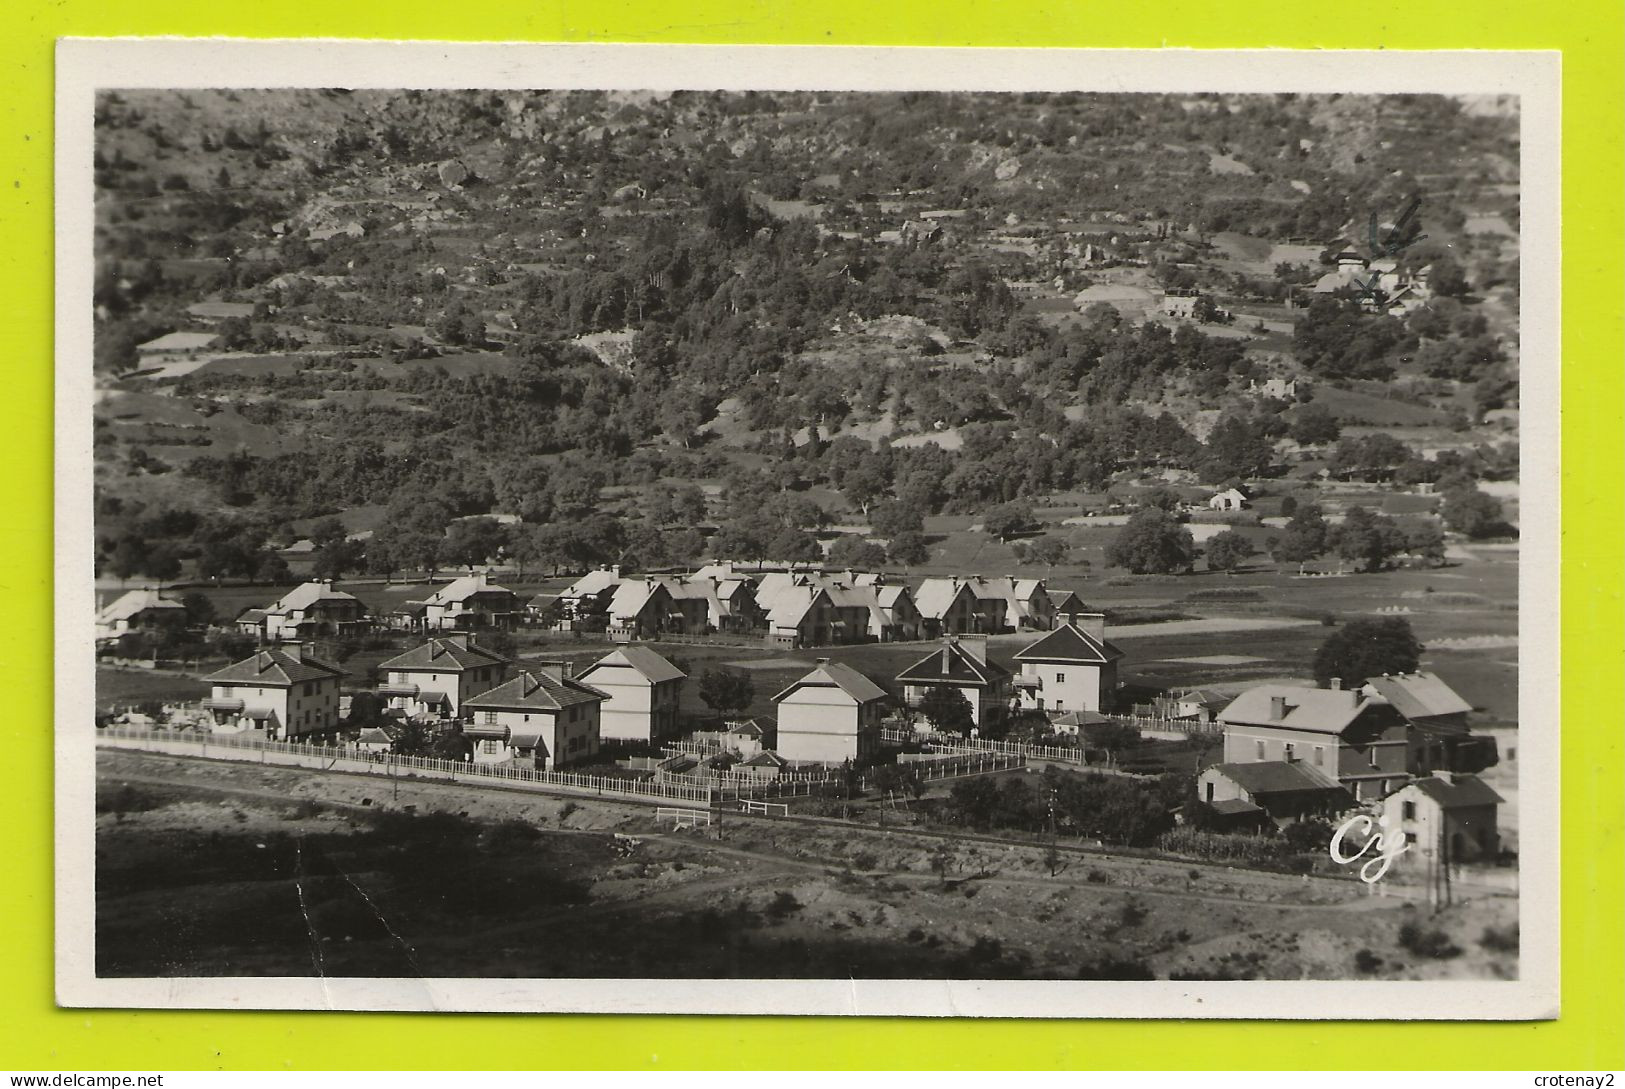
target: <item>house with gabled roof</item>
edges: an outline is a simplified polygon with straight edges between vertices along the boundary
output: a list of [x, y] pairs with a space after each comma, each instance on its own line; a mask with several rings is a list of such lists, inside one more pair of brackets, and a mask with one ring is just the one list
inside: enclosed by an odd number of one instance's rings
[[424, 600], [423, 627], [430, 631], [461, 630], [511, 627], [519, 613], [518, 596], [511, 590], [490, 582], [485, 572], [478, 572], [452, 580]]
[[813, 670], [773, 697], [777, 710], [777, 754], [788, 761], [830, 764], [869, 759], [878, 750], [882, 717], [888, 693], [868, 677], [849, 666], [822, 658]]
[[633, 578], [622, 580], [613, 587], [606, 613], [606, 633], [615, 642], [628, 642], [641, 639], [650, 639], [667, 630], [672, 621], [673, 605], [669, 592], [660, 581], [652, 578]]
[[1310, 817], [1332, 817], [1353, 807], [1354, 799], [1346, 788], [1319, 768], [1305, 762], [1265, 761], [1240, 763], [1222, 763], [1205, 768], [1198, 778], [1198, 798], [1226, 823], [1250, 823], [1251, 819], [1273, 821], [1279, 826]]
[[1013, 655], [1021, 670], [1014, 681], [1021, 709], [1051, 712], [1108, 710], [1113, 702], [1118, 682], [1117, 664], [1124, 653], [1105, 638], [1105, 615], [1097, 613], [1071, 613], [1065, 622]]
[[688, 675], [650, 647], [630, 645], [616, 649], [581, 671], [577, 677], [607, 695], [600, 711], [600, 736], [603, 741], [656, 742], [676, 735], [679, 730], [678, 710], [682, 686]]
[[1336, 780], [1360, 801], [1378, 800], [1414, 775], [1422, 764], [1413, 729], [1386, 699], [1369, 697], [1364, 691], [1270, 684], [1245, 690], [1221, 710], [1216, 718], [1224, 730], [1223, 763], [1304, 762]]
[[159, 591], [152, 589], [133, 589], [110, 602], [97, 613], [95, 627], [97, 641], [115, 639], [132, 632], [180, 628], [186, 625], [188, 618], [187, 610], [180, 602], [162, 597]]
[[1425, 773], [1435, 769], [1471, 772], [1496, 763], [1494, 742], [1490, 738], [1471, 736], [1468, 718], [1474, 708], [1441, 678], [1432, 672], [1418, 671], [1407, 674], [1386, 674], [1369, 678], [1362, 690], [1370, 697], [1385, 699], [1415, 729], [1422, 765], [1418, 770]]
[[600, 708], [610, 697], [604, 692], [573, 677], [569, 663], [528, 663], [515, 677], [465, 701], [472, 718], [462, 733], [473, 745], [472, 760], [478, 763], [499, 763], [516, 759], [534, 762], [535, 767], [547, 770], [595, 761], [600, 747]]
[[606, 614], [614, 593], [621, 582], [621, 569], [619, 565], [600, 567], [581, 576], [559, 594], [557, 599], [564, 623], [569, 625], [593, 616], [600, 616]]
[[466, 699], [496, 686], [507, 678], [510, 660], [474, 642], [466, 631], [431, 637], [423, 644], [380, 663], [378, 694], [386, 700], [387, 706], [409, 717], [424, 715], [448, 718], [460, 717]]
[[1413, 871], [1496, 858], [1499, 853], [1498, 812], [1505, 799], [1477, 776], [1436, 771], [1430, 775], [1415, 779], [1381, 800], [1381, 810], [1393, 832], [1403, 837], [1407, 850], [1397, 858], [1397, 864]]
[[1007, 600], [1001, 597], [978, 595], [974, 584], [980, 577], [975, 575], [971, 580], [954, 577], [925, 579], [915, 591], [914, 597], [927, 634], [938, 636], [957, 634], [995, 633], [1008, 630], [1006, 618]]
[[973, 723], [979, 728], [1001, 723], [1008, 714], [1014, 690], [1011, 672], [988, 657], [986, 636], [947, 636], [941, 647], [899, 672], [896, 679], [902, 690], [902, 698], [909, 707], [918, 707], [932, 687], [947, 687], [959, 691], [970, 703]]
[[237, 618], [236, 626], [246, 634], [252, 634], [263, 641], [309, 640], [320, 637], [348, 638], [364, 634], [370, 625], [365, 604], [352, 594], [336, 589], [332, 579], [306, 581], [266, 608], [247, 610]]
[[226, 667], [205, 678], [211, 686], [211, 694], [202, 705], [213, 717], [217, 729], [229, 731], [260, 729], [272, 740], [289, 740], [328, 733], [339, 727], [339, 688], [345, 669], [307, 653], [303, 643], [291, 640], [278, 647], [263, 649], [248, 658]]
[[804, 576], [785, 574], [782, 580], [770, 575], [757, 587], [757, 600], [765, 615], [767, 640], [770, 644], [794, 648], [824, 645], [839, 641], [837, 637], [841, 631], [840, 616], [827, 591], [806, 581]]

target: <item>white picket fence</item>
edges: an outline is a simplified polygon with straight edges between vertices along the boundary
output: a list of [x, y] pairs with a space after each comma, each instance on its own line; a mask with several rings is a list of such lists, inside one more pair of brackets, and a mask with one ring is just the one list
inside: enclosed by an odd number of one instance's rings
[[208, 758], [384, 776], [406, 775], [451, 781], [499, 783], [516, 788], [571, 795], [612, 796], [644, 801], [685, 801], [706, 804], [738, 797], [739, 789], [719, 789], [708, 783], [678, 783], [602, 776], [559, 771], [544, 771], [509, 765], [495, 765], [386, 753], [362, 753], [343, 747], [272, 741], [248, 737], [115, 726], [98, 729], [96, 739], [99, 746]]

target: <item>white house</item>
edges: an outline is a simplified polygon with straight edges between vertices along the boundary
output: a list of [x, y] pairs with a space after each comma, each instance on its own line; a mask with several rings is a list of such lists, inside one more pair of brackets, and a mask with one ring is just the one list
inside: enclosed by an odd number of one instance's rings
[[272, 740], [288, 740], [332, 731], [339, 726], [339, 686], [345, 670], [307, 654], [301, 642], [288, 642], [279, 647], [262, 650], [209, 676], [211, 696], [204, 701], [204, 708], [213, 714], [217, 728], [228, 730], [263, 729]]
[[446, 630], [509, 626], [519, 610], [517, 595], [511, 590], [489, 582], [484, 571], [458, 578], [442, 587], [424, 601], [423, 625], [428, 630]]
[[1117, 663], [1124, 653], [1106, 640], [1104, 615], [1095, 613], [1076, 613], [1060, 626], [1015, 654], [1014, 658], [1021, 668], [1015, 683], [1022, 709], [1062, 712], [1075, 710], [1100, 711], [1110, 702], [1117, 685]]
[[1416, 779], [1383, 799], [1380, 806], [1392, 829], [1403, 837], [1408, 852], [1399, 856], [1398, 864], [1415, 870], [1429, 865], [1452, 865], [1495, 858], [1499, 852], [1498, 809], [1505, 799], [1476, 776], [1434, 771], [1431, 776]]
[[379, 692], [390, 706], [410, 717], [426, 714], [459, 718], [465, 699], [494, 687], [506, 679], [509, 661], [472, 641], [466, 631], [432, 637], [425, 643], [379, 664]]
[[1244, 509], [1248, 506], [1250, 501], [1245, 491], [1237, 487], [1231, 487], [1221, 490], [1209, 498], [1208, 505], [1210, 509], [1218, 511], [1239, 511]]
[[472, 761], [479, 763], [498, 763], [513, 759], [533, 759], [537, 768], [548, 770], [594, 761], [600, 748], [600, 707], [609, 698], [606, 693], [571, 677], [567, 663], [538, 663], [500, 686], [466, 700], [465, 706], [472, 714], [472, 721], [462, 732], [473, 744]]
[[352, 594], [334, 588], [333, 579], [306, 581], [263, 609], [248, 609], [235, 621], [240, 630], [266, 641], [307, 640], [320, 636], [349, 637], [362, 633], [368, 626], [366, 606]]
[[822, 659], [815, 669], [773, 697], [777, 710], [777, 754], [789, 761], [833, 764], [870, 758], [878, 749], [883, 709], [887, 694], [877, 683], [848, 666]]
[[686, 674], [654, 650], [641, 646], [623, 646], [583, 669], [578, 678], [608, 695], [600, 711], [600, 737], [605, 740], [653, 742], [675, 735], [678, 730], [678, 708], [681, 690]]
[[959, 691], [970, 702], [972, 722], [979, 727], [1002, 721], [1008, 712], [1013, 690], [1012, 675], [1007, 669], [987, 658], [987, 636], [950, 636], [945, 638], [942, 647], [904, 669], [896, 677], [903, 690], [903, 699], [910, 707], [917, 707], [932, 688], [942, 686]]
[[133, 631], [183, 627], [187, 621], [187, 610], [180, 602], [163, 598], [158, 591], [150, 589], [136, 589], [127, 592], [108, 604], [98, 612], [95, 623], [95, 633], [98, 640], [113, 639]]

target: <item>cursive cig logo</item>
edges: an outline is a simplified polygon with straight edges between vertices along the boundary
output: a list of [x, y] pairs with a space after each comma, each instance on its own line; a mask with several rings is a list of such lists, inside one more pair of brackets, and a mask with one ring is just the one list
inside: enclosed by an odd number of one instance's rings
[[[1395, 859], [1409, 849], [1402, 835], [1391, 827], [1386, 813], [1376, 818], [1362, 812], [1353, 816], [1338, 827], [1330, 840], [1329, 851], [1332, 860], [1341, 865], [1349, 865], [1366, 858], [1359, 871], [1360, 880], [1373, 885], [1386, 874]], [[1345, 848], [1345, 841], [1352, 842], [1352, 838], [1364, 837], [1358, 849], [1350, 850]]]

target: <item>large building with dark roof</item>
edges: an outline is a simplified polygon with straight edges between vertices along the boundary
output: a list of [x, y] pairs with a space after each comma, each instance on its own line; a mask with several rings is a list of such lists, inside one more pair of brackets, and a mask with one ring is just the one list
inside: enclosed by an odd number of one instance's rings
[[221, 669], [206, 679], [211, 685], [211, 696], [204, 701], [204, 708], [213, 714], [218, 729], [263, 729], [270, 739], [285, 740], [330, 733], [339, 727], [339, 680], [347, 674], [342, 668], [306, 653], [303, 643], [292, 642], [259, 651], [248, 658]]
[[380, 664], [378, 694], [386, 700], [389, 708], [406, 716], [431, 715], [439, 717], [459, 717], [466, 699], [495, 687], [506, 679], [510, 663], [507, 659], [480, 645], [468, 633], [458, 632], [429, 638], [426, 642]]
[[917, 708], [932, 688], [945, 687], [958, 691], [970, 703], [973, 723], [979, 728], [999, 723], [1007, 716], [1014, 689], [1010, 671], [988, 658], [986, 636], [948, 636], [941, 647], [898, 673], [897, 678], [905, 704]]
[[463, 706], [473, 715], [462, 733], [473, 743], [472, 760], [481, 763], [498, 763], [513, 759], [533, 761], [536, 767], [546, 770], [596, 761], [600, 746], [600, 710], [608, 694], [571, 676], [568, 663], [537, 663], [528, 665], [509, 681], [467, 700]]
[[1103, 614], [1073, 613], [1062, 624], [1015, 654], [1020, 670], [1014, 681], [1022, 708], [1051, 712], [1108, 710], [1114, 701], [1118, 680], [1117, 664], [1124, 653], [1105, 638], [1105, 620]]

